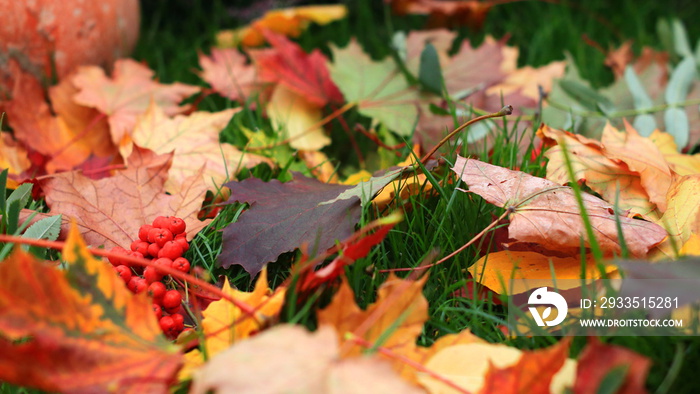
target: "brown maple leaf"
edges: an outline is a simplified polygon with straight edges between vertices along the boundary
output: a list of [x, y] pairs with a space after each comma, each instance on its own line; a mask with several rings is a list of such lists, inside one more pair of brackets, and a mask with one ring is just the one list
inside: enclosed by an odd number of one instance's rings
[[200, 222], [197, 218], [206, 189], [201, 173], [194, 175], [183, 182], [180, 192], [173, 195], [166, 195], [163, 189], [172, 160], [172, 154], [158, 155], [149, 150], [136, 147], [127, 161], [127, 169], [117, 172], [114, 176], [98, 180], [93, 180], [77, 172], [61, 173], [41, 180], [40, 185], [44, 190], [51, 215], [63, 214], [66, 219], [73, 218], [81, 228], [81, 233], [88, 243], [95, 246], [103, 245], [107, 248], [120, 246], [128, 249], [131, 243], [135, 238], [141, 225], [152, 222], [155, 217], [172, 215], [183, 218], [187, 225], [188, 239], [192, 239], [197, 232], [206, 225], [208, 221]]
[[[508, 229], [510, 238], [520, 242], [534, 242], [553, 250], [580, 246], [581, 238], [586, 238], [586, 233], [576, 199], [571, 188], [518, 171], [514, 171], [479, 161], [458, 156], [453, 169], [469, 186], [471, 192], [477, 193], [490, 203], [513, 211]], [[609, 253], [620, 253], [620, 242], [618, 237], [617, 220], [619, 220], [628, 249], [635, 256], [646, 256], [650, 248], [660, 243], [667, 234], [663, 228], [653, 223], [626, 217], [616, 217], [614, 206], [590, 194], [582, 193], [583, 201], [598, 244], [603, 251]], [[584, 245], [590, 247], [590, 242], [587, 238]]]

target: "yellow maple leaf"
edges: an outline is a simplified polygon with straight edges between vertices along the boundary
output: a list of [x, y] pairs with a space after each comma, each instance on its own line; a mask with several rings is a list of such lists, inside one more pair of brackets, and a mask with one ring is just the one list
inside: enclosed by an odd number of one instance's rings
[[[372, 200], [373, 205], [377, 207], [380, 211], [383, 210], [393, 202], [398, 195], [401, 200], [407, 199], [410, 196], [417, 195], [421, 193], [428, 193], [433, 190], [431, 183], [427, 181], [427, 177], [424, 173], [414, 174], [406, 178], [397, 180], [392, 182], [383, 188], [381, 192]], [[402, 162], [397, 165], [400, 167], [404, 167], [412, 165], [416, 163], [416, 157], [419, 157], [420, 146], [416, 144], [412, 149], [413, 152]]]
[[[267, 271], [263, 268], [252, 292], [244, 292], [231, 288], [227, 277], [221, 290], [226, 294], [251, 306], [256, 309], [256, 316], [244, 318], [244, 313], [237, 307], [228, 301], [223, 299], [211, 303], [203, 313], [203, 318], [201, 326], [205, 338], [204, 346], [206, 350], [206, 357], [210, 358], [231, 346], [238, 341], [249, 337], [263, 328], [268, 321], [278, 315], [284, 301], [286, 289], [282, 288], [274, 292], [269, 289], [267, 279]], [[189, 379], [195, 369], [204, 364], [204, 356], [199, 349], [190, 352], [185, 355], [185, 364], [180, 372], [179, 379], [184, 380]]]
[[700, 234], [700, 194], [696, 191], [700, 190], [700, 174], [694, 174], [676, 178], [669, 189], [667, 197], [668, 201], [668, 207], [662, 218], [659, 220], [658, 224], [666, 228], [669, 234], [667, 238], [662, 244], [658, 245], [653, 255], [652, 260], [657, 260], [667, 258], [675, 258], [674, 247], [678, 249], [688, 242], [693, 234], [697, 235]]
[[318, 5], [272, 10], [267, 12], [260, 18], [254, 21], [250, 25], [238, 29], [221, 31], [216, 38], [218, 47], [232, 47], [240, 45], [251, 47], [264, 45], [265, 40], [260, 30], [267, 29], [291, 37], [298, 37], [311, 21], [322, 25], [344, 18], [347, 13], [347, 8], [343, 5]]
[[673, 180], [673, 172], [659, 148], [648, 138], [640, 136], [634, 128], [627, 126], [624, 132], [615, 128], [608, 123], [603, 130], [601, 141], [604, 147], [604, 153], [606, 157], [624, 162], [632, 171], [639, 173], [641, 184], [649, 196], [649, 200], [657, 205], [661, 213], [666, 210], [666, 195]]
[[658, 130], [654, 130], [649, 138], [659, 149], [662, 154], [673, 170], [679, 175], [689, 175], [697, 173], [700, 173], [700, 154], [690, 155], [679, 153], [673, 136], [667, 133], [662, 132]]
[[[488, 254], [479, 260], [469, 268], [470, 273], [478, 282], [499, 294], [519, 294], [534, 288], [544, 286], [553, 286], [553, 278], [558, 279], [558, 287], [564, 289], [580, 286], [581, 266], [581, 260], [579, 256], [563, 257], [546, 256], [539, 253], [527, 251], [501, 251]], [[586, 278], [596, 279], [601, 277], [594, 258], [588, 254], [586, 261]], [[607, 273], [611, 273], [615, 270], [611, 265]], [[567, 279], [576, 279], [576, 281], [564, 281]]]
[[291, 147], [300, 150], [318, 150], [330, 144], [331, 140], [325, 134], [322, 128], [318, 125], [322, 118], [322, 109], [283, 84], [278, 84], [275, 88], [271, 98], [266, 107], [274, 128], [283, 131]]
[[588, 186], [608, 202], [615, 202], [617, 197], [620, 210], [627, 210], [651, 220], [658, 219], [660, 215], [656, 210], [656, 205], [649, 201], [649, 196], [642, 185], [639, 174], [633, 171], [623, 162], [609, 158], [605, 154], [603, 144], [595, 140], [561, 130], [554, 129], [543, 124], [537, 132], [537, 136], [542, 138], [544, 146], [549, 148], [545, 154], [548, 159], [546, 178], [563, 185], [570, 182], [569, 175], [563, 153], [561, 143], [565, 144], [568, 152], [570, 161], [576, 180], [584, 180]]
[[682, 256], [700, 256], [700, 236], [696, 234], [692, 234], [680, 250], [679, 253]]

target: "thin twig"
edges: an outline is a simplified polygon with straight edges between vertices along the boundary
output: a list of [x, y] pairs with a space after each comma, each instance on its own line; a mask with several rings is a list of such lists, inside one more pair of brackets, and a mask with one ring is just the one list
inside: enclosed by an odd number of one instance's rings
[[417, 267], [399, 268], [379, 270], [382, 273], [393, 272], [410, 271], [426, 269], [441, 264], [452, 257], [459, 253], [471, 245], [480, 238], [497, 225], [501, 220], [505, 218], [508, 214], [514, 212], [510, 207], [504, 211], [502, 215], [485, 228], [468, 242], [453, 252], [434, 263]]
[[421, 159], [420, 163], [424, 165], [428, 162], [434, 153], [441, 147], [450, 139], [465, 128], [479, 121], [491, 118], [500, 117], [512, 114], [514, 108], [510, 105], [507, 105], [497, 112], [481, 116], [471, 119], [460, 126], [454, 130], [445, 137], [436, 145]]

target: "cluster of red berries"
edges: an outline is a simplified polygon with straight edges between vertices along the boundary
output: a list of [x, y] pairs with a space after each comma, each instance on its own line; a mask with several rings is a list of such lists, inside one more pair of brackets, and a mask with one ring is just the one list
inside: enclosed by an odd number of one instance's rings
[[132, 242], [129, 250], [119, 247], [115, 247], [111, 249], [114, 254], [149, 259], [156, 265], [144, 268], [136, 264], [132, 264], [115, 256], [109, 258], [117, 273], [127, 285], [128, 289], [135, 293], [146, 291], [152, 297], [154, 312], [164, 333], [170, 338], [175, 338], [184, 328], [184, 318], [181, 305], [182, 301], [181, 293], [176, 289], [168, 289], [166, 274], [157, 266], [166, 266], [188, 274], [190, 270], [190, 262], [181, 255], [189, 249], [189, 244], [186, 239], [186, 225], [182, 218], [171, 216], [166, 217], [158, 216], [151, 225], [145, 224], [139, 228], [138, 239]]

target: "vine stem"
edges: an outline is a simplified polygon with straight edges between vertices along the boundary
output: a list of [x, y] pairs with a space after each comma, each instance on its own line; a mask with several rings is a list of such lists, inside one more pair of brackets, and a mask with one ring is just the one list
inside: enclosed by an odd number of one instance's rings
[[[100, 249], [87, 248], [90, 253], [96, 256], [107, 257], [115, 257], [126, 261], [144, 266], [151, 266], [155, 267], [160, 271], [187, 282], [200, 287], [205, 290], [217, 295], [230, 302], [241, 310], [245, 314], [257, 320], [256, 312], [255, 308], [230, 296], [217, 287], [193, 276], [173, 268], [155, 264], [148, 260], [131, 256], [119, 254]], [[66, 242], [62, 241], [52, 241], [37, 239], [32, 239], [16, 236], [4, 234], [0, 234], [0, 242], [6, 242], [29, 245], [52, 249], [61, 250], [65, 247]]]
[[427, 368], [419, 363], [404, 356], [396, 353], [386, 348], [380, 346], [376, 347], [371, 343], [364, 339], [356, 336], [348, 332], [349, 340], [350, 341], [367, 349], [375, 349], [380, 353], [389, 358], [397, 360], [413, 368], [418, 371], [425, 373], [435, 379], [445, 384], [461, 393], [469, 394], [470, 392], [459, 386], [455, 383], [435, 372]]
[[491, 118], [500, 117], [512, 114], [514, 108], [510, 105], [506, 105], [498, 112], [480, 116], [469, 120], [451, 132], [446, 136], [427, 153], [419, 162], [425, 166], [435, 152], [441, 147], [450, 139], [455, 135], [467, 127], [477, 122], [487, 119]]

